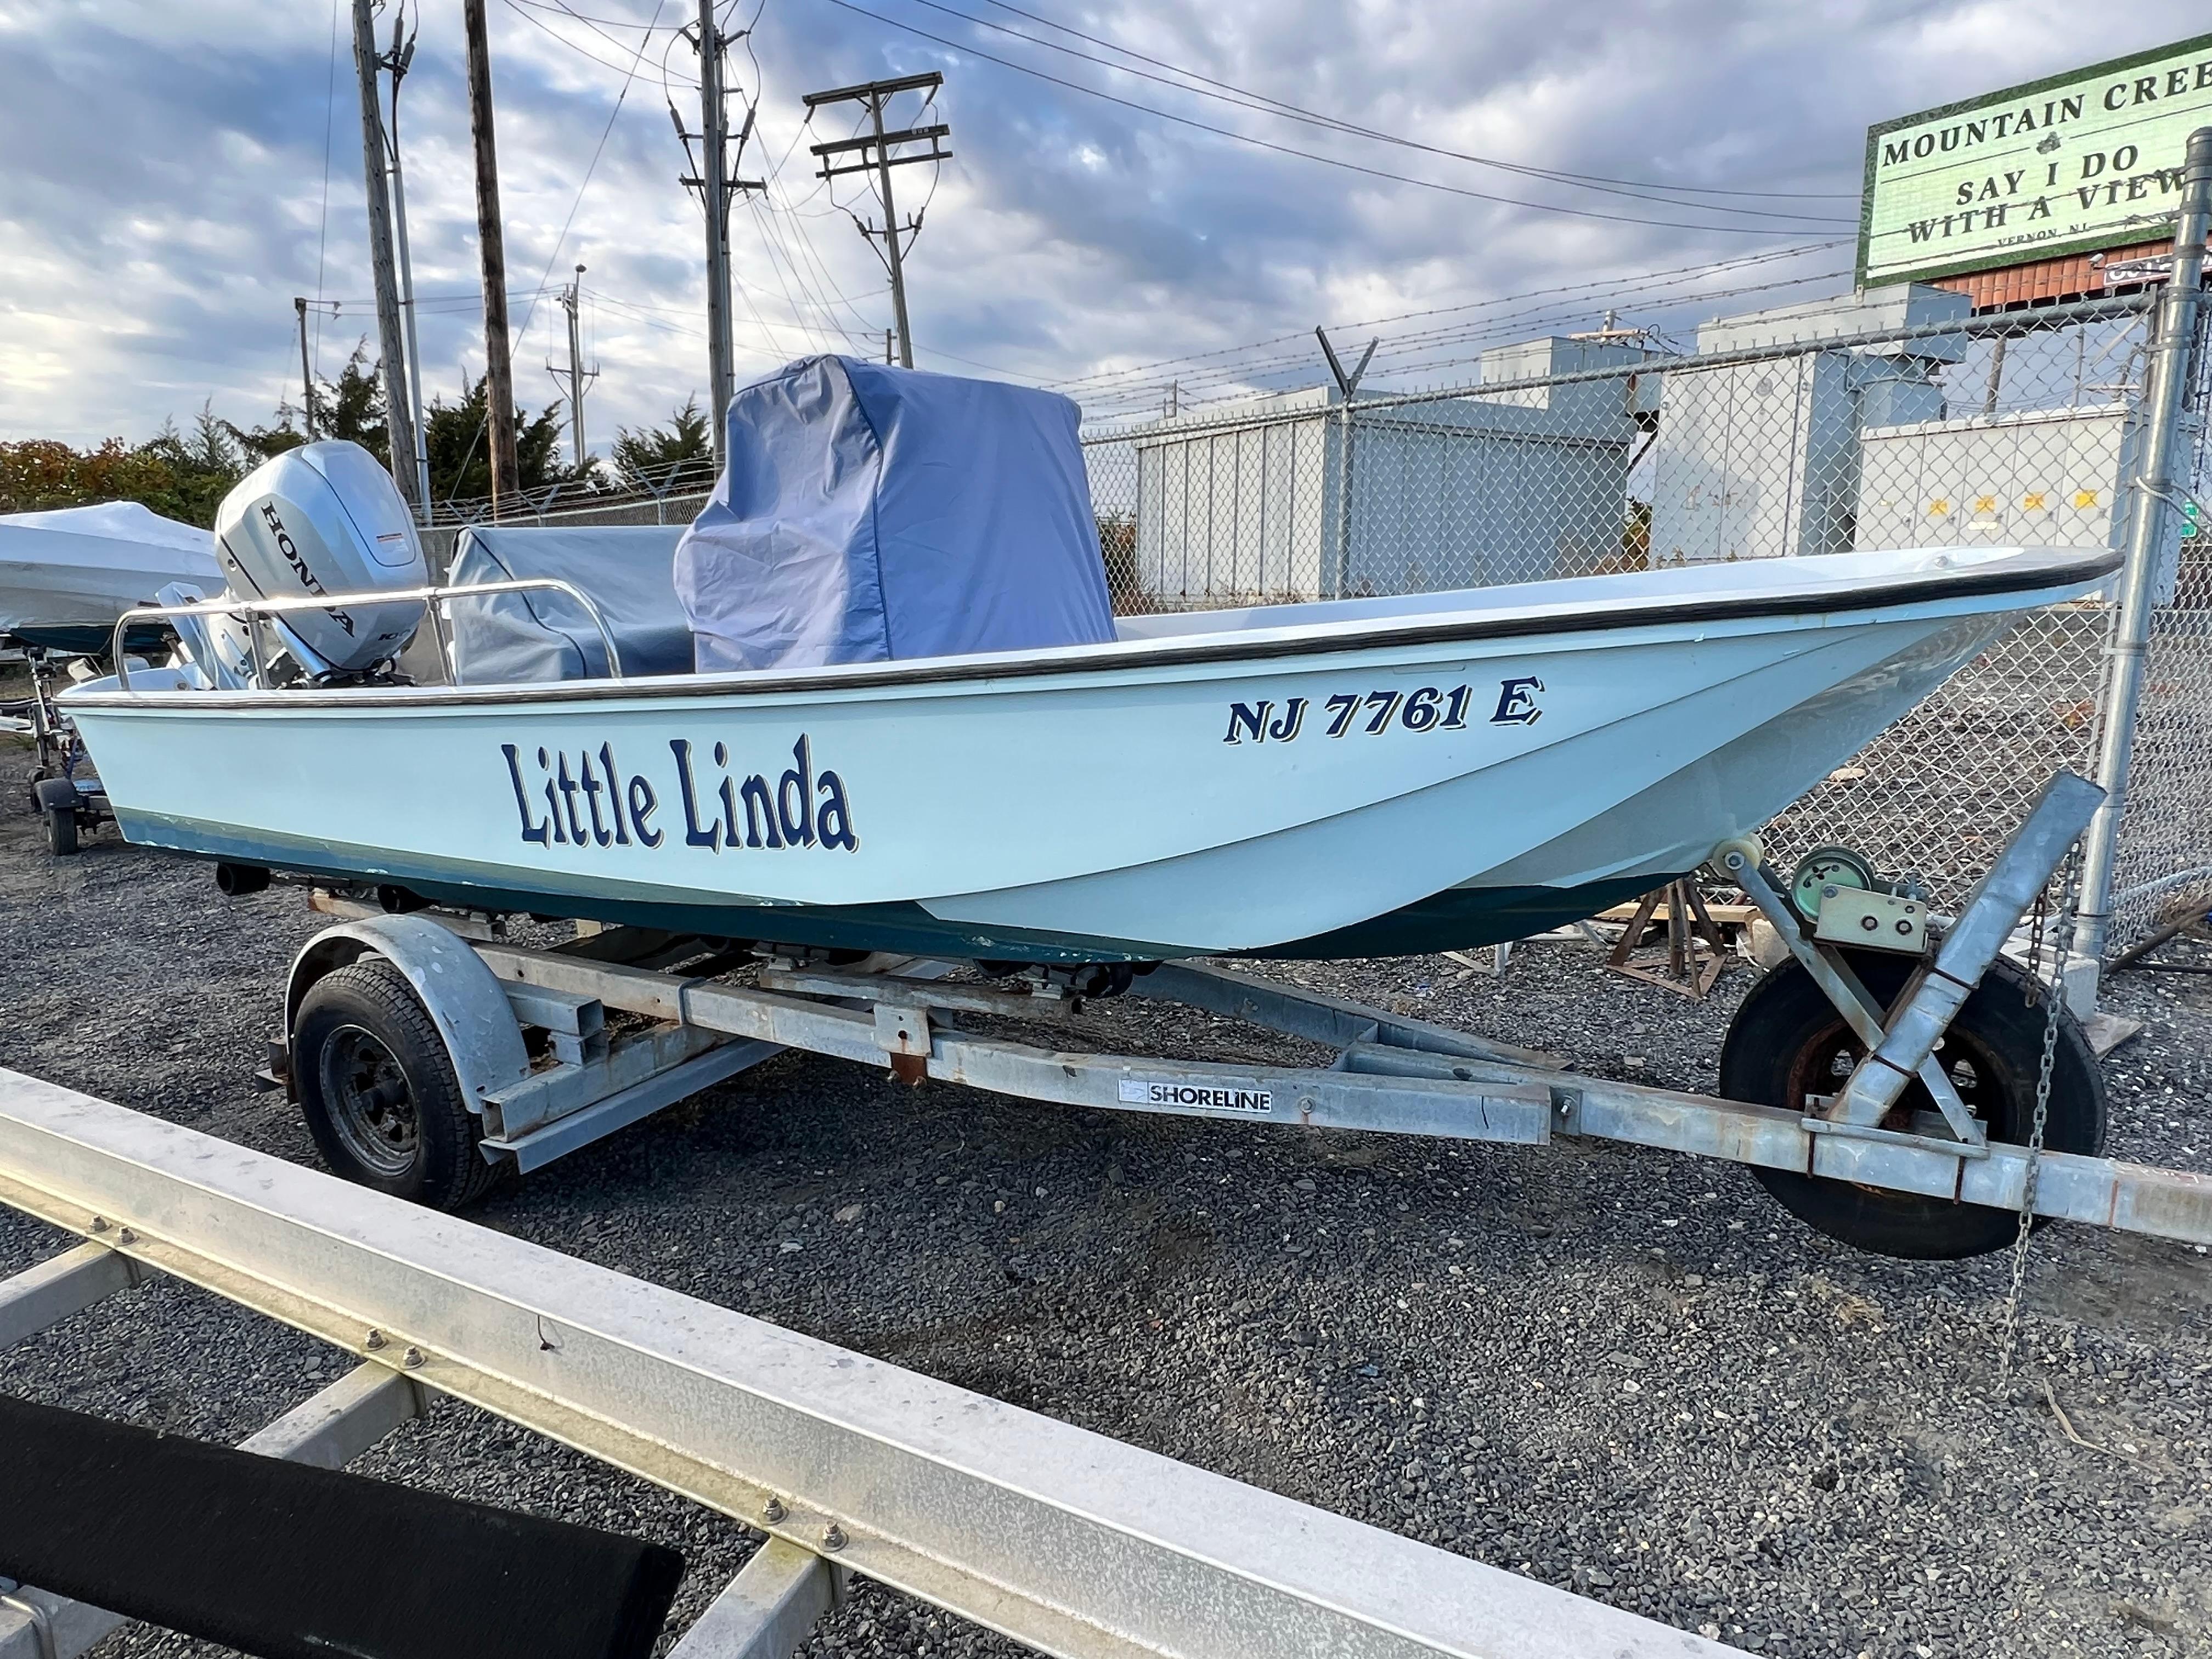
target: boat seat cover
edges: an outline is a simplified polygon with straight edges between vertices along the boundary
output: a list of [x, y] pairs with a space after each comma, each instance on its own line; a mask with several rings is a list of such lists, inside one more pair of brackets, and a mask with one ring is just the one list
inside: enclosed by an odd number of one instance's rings
[[82, 507], [0, 515], [0, 638], [21, 629], [46, 630], [30, 638], [51, 648], [103, 653], [109, 647], [107, 630], [125, 610], [149, 604], [164, 584], [184, 580], [220, 591], [224, 579], [210, 531], [161, 517], [137, 501], [112, 501]]
[[[469, 526], [459, 536], [448, 580], [452, 586], [529, 578], [567, 580], [589, 598], [612, 635], [624, 677], [690, 673], [694, 664], [690, 628], [673, 586], [672, 562], [682, 526]], [[548, 590], [456, 599], [449, 606], [456, 678], [464, 684], [532, 683], [603, 678], [609, 673], [599, 632], [580, 606], [561, 593]]]
[[1115, 637], [1074, 402], [1056, 394], [1008, 384], [907, 370], [827, 355], [799, 361], [736, 393], [727, 411], [727, 466], [676, 553], [676, 585], [691, 623], [700, 671], [787, 668], [1103, 642]]

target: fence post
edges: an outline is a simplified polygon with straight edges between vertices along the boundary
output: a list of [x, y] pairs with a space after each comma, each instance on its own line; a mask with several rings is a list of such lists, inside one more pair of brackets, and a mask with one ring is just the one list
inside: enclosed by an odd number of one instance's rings
[[2188, 383], [2208, 230], [2212, 224], [2212, 127], [2191, 134], [2170, 277], [2159, 306], [2143, 411], [2143, 427], [2116, 621], [2109, 647], [2097, 776], [2107, 796], [2086, 833], [2077, 949], [2093, 963], [2103, 958], [2112, 915], [2118, 833], [2124, 811], [2148, 643], [2154, 605], [2154, 580], [2172, 495], [2174, 454]]
[[1353, 422], [1352, 404], [1358, 386], [1380, 341], [1371, 338], [1357, 366], [1347, 374], [1322, 328], [1315, 330], [1332, 374], [1340, 392], [1341, 404], [1337, 423], [1339, 457], [1339, 493], [1332, 553], [1333, 570], [1328, 598], [1343, 598], [1349, 584], [1352, 510]]

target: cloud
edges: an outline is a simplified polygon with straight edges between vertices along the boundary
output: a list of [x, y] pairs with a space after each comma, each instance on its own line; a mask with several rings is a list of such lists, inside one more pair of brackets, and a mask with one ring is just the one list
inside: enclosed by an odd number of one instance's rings
[[[846, 211], [879, 217], [860, 179], [820, 183], [805, 146], [850, 130], [850, 106], [805, 120], [802, 93], [876, 76], [940, 69], [954, 162], [899, 173], [902, 209], [927, 207], [908, 274], [924, 366], [1072, 383], [1101, 411], [1233, 387], [1317, 378], [1310, 328], [1565, 288], [1572, 291], [1443, 319], [1385, 322], [1378, 374], [1449, 379], [1483, 343], [1592, 321], [1606, 306], [1655, 322], [1764, 301], [1729, 289], [1844, 269], [1847, 247], [1688, 283], [1655, 273], [1846, 234], [1811, 222], [1849, 222], [1869, 122], [2189, 33], [2197, 15], [2177, 0], [2144, 0], [2126, 13], [2126, 36], [2083, 46], [2078, 8], [2054, 1], [1862, 0], [1778, 7], [1721, 0], [1446, 5], [1439, 0], [1218, 0], [1205, 8], [1154, 0], [1025, 1], [1024, 9], [1188, 70], [1352, 125], [1579, 176], [1711, 190], [1829, 192], [1829, 200], [1686, 195], [1677, 203], [1481, 167], [1197, 96], [981, 26], [979, 19], [1101, 58], [1115, 54], [992, 0], [767, 0], [732, 70], [759, 118], [743, 168], [771, 187], [733, 214], [740, 373], [823, 349], [878, 352], [890, 312], [881, 264]], [[264, 421], [298, 380], [293, 295], [321, 295], [312, 345], [327, 373], [374, 327], [349, 7], [118, 0], [100, 7], [0, 0], [0, 434], [137, 438], [208, 398], [235, 421]], [[705, 383], [702, 221], [667, 106], [696, 128], [696, 54], [671, 27], [693, 15], [688, 0], [664, 3], [652, 33], [575, 18], [655, 19], [654, 0], [493, 0], [490, 15], [517, 386], [532, 404], [559, 395], [543, 363], [565, 356], [565, 319], [548, 294], [582, 263], [592, 439], [661, 417]], [[426, 392], [452, 395], [483, 363], [475, 209], [458, 6], [427, 14], [400, 112]], [[1429, 185], [1620, 216], [1569, 218], [1271, 151], [1037, 78], [994, 57], [1188, 120]]]

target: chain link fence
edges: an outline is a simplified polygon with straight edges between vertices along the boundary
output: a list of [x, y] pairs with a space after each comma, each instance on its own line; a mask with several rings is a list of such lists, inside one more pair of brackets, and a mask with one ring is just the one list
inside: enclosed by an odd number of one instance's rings
[[2200, 505], [2212, 491], [2212, 441], [2207, 416], [2212, 406], [2212, 312], [2200, 310], [2179, 460], [2173, 470], [2181, 498], [2172, 503], [2185, 529], [2169, 572], [2161, 572], [2158, 605], [2152, 617], [2144, 684], [2134, 738], [2132, 771], [2116, 855], [2111, 946], [2122, 951], [2171, 921], [2212, 909], [2212, 520]]
[[[1343, 398], [1328, 387], [1203, 407], [1085, 433], [1091, 484], [1115, 607], [1124, 614], [1466, 588], [1689, 563], [1901, 547], [2125, 544], [2135, 511], [2149, 293], [1973, 318], [1963, 296], [1916, 288], [1719, 320], [1701, 327], [1692, 352], [1662, 355], [1626, 331], [1541, 339], [1487, 352], [1469, 384], [1413, 395]], [[2055, 769], [2094, 769], [2112, 607], [2095, 600], [2029, 617], [1767, 830], [1780, 862], [1828, 841], [1854, 845], [1888, 872], [1920, 874], [1942, 901], [1962, 898]], [[2172, 514], [2110, 945], [2123, 949], [2179, 907], [2212, 897], [2212, 555]], [[2203, 467], [2203, 396], [2187, 442]]]

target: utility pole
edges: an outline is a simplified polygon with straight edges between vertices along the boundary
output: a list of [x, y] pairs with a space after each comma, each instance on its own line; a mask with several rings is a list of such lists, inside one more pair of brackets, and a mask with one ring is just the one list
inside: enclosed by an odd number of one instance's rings
[[[501, 222], [499, 201], [485, 0], [464, 0], [464, 18], [467, 45], [468, 92], [475, 160], [475, 177], [485, 327], [487, 423], [492, 489], [492, 517], [499, 518], [504, 503], [519, 492], [519, 473]], [[355, 0], [364, 13], [368, 0]]]
[[[729, 229], [729, 206], [733, 196], [765, 187], [763, 180], [732, 178], [722, 58], [726, 46], [744, 38], [744, 31], [725, 36], [714, 26], [714, 0], [699, 0], [696, 44], [701, 60], [702, 153], [695, 173], [684, 176], [680, 182], [700, 190], [706, 231], [710, 414], [714, 456], [718, 468], [725, 459], [726, 414], [733, 382]], [[736, 143], [739, 157], [753, 131], [754, 113], [750, 108]], [[671, 113], [689, 157], [691, 137], [671, 104]]]
[[415, 439], [414, 462], [417, 481], [417, 504], [422, 521], [427, 525], [431, 517], [427, 429], [424, 417], [418, 336], [398, 128], [399, 89], [411, 64], [416, 32], [409, 29], [404, 45], [401, 37], [404, 9], [404, 2], [394, 16], [392, 47], [380, 62], [392, 76], [391, 118], [386, 132], [395, 234], [399, 268], [400, 306], [404, 321], [409, 406]]
[[295, 296], [295, 302], [297, 316], [304, 403], [302, 412], [303, 432], [307, 441], [314, 441], [313, 385], [308, 349], [307, 309], [308, 301], [305, 296]]
[[[880, 237], [890, 286], [902, 367], [914, 368], [911, 334], [902, 276], [902, 235], [917, 235], [921, 223], [918, 215], [901, 228], [896, 216], [891, 173], [893, 167], [923, 161], [939, 162], [951, 155], [941, 144], [950, 128], [944, 124], [886, 131], [884, 116], [887, 102], [900, 91], [927, 89], [932, 95], [943, 82], [942, 74], [933, 72], [841, 88], [805, 95], [804, 100], [810, 112], [829, 104], [860, 101], [868, 107], [873, 131], [856, 138], [812, 145], [810, 149], [821, 161], [821, 177], [826, 181], [856, 172], [874, 173], [884, 226], [878, 232], [855, 218], [864, 237]], [[905, 151], [905, 146], [927, 143], [927, 151]]]
[[402, 495], [419, 514], [413, 424], [407, 392], [407, 354], [401, 326], [386, 171], [386, 151], [378, 82], [380, 62], [374, 38], [371, 0], [353, 0], [355, 54], [361, 99], [369, 238], [376, 301], [391, 469]]
[[709, 388], [714, 453], [718, 467], [724, 459], [726, 415], [732, 386], [726, 139], [726, 110], [722, 87], [722, 42], [714, 18], [714, 0], [699, 0], [702, 160], [700, 174], [706, 225], [710, 372]]
[[580, 278], [587, 267], [579, 263], [574, 268], [575, 278], [559, 295], [559, 301], [566, 313], [568, 361], [565, 370], [549, 362], [545, 366], [557, 383], [566, 382], [569, 409], [572, 445], [575, 465], [580, 470], [586, 456], [583, 399], [586, 385], [599, 375], [598, 367], [585, 370], [581, 363], [580, 319]]

